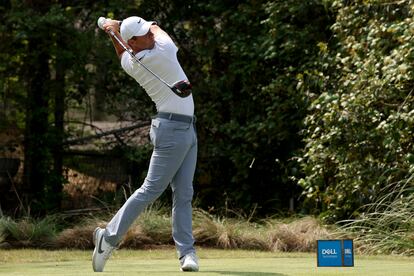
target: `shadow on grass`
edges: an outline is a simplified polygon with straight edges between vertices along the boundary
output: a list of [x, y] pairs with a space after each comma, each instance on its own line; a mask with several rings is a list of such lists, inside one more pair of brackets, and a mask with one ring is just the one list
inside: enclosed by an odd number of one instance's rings
[[269, 275], [276, 276], [287, 276], [287, 274], [276, 273], [264, 272], [249, 272], [231, 271], [208, 271], [211, 272], [224, 275], [228, 275], [243, 276], [271, 276]]

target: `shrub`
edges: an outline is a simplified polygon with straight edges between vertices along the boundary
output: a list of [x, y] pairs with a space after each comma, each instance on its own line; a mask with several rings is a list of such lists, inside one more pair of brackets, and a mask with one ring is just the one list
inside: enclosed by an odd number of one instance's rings
[[359, 212], [364, 211], [360, 207], [372, 202], [384, 187], [393, 188], [388, 183], [397, 183], [414, 171], [414, 139], [414, 96], [413, 92], [414, 76], [411, 66], [414, 57], [411, 53], [414, 45], [412, 32], [413, 18], [413, 7], [410, 1], [333, 1], [332, 7], [337, 13], [336, 22], [332, 27], [335, 35], [330, 45], [321, 45], [321, 75], [324, 80], [320, 93], [312, 99], [309, 113], [305, 120], [306, 128], [304, 132], [306, 145], [300, 161], [304, 177], [298, 182], [304, 189], [305, 206], [309, 212], [317, 213], [332, 222], [358, 216]]

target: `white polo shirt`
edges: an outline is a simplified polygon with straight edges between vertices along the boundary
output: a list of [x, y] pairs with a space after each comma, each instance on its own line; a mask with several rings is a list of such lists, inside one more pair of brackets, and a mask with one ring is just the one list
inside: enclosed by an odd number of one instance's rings
[[[121, 67], [142, 86], [155, 104], [158, 112], [169, 112], [193, 116], [194, 112], [194, 104], [192, 94], [185, 98], [179, 97], [166, 86], [145, 69], [126, 52], [123, 52], [121, 59]], [[157, 32], [154, 37], [155, 41], [155, 45], [153, 49], [140, 51], [135, 55], [143, 64], [165, 81], [170, 84], [183, 80], [188, 79], [179, 63], [177, 57], [177, 53], [178, 49], [170, 37], [163, 32]]]

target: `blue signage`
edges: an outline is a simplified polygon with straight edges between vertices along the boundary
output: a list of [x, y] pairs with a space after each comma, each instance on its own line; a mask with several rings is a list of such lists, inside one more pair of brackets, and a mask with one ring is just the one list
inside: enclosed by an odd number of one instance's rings
[[323, 267], [331, 267], [350, 266], [354, 266], [353, 247], [353, 240], [317, 240], [317, 265]]
[[354, 266], [354, 262], [353, 245], [353, 241], [351, 240], [343, 240], [343, 266]]

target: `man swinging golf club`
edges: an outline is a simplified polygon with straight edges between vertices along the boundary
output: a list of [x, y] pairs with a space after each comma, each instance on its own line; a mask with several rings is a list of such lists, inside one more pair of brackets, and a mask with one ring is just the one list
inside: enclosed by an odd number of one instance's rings
[[150, 135], [151, 141], [154, 147], [149, 166], [148, 173], [142, 186], [134, 192], [119, 210], [105, 228], [96, 228], [93, 234], [93, 239], [95, 246], [92, 259], [93, 271], [102, 272], [106, 262], [131, 225], [139, 215], [147, 206], [161, 195], [167, 187], [171, 185], [173, 197], [172, 210], [172, 234], [176, 247], [182, 271], [199, 271], [198, 260], [195, 251], [192, 230], [192, 214], [193, 178], [196, 166], [197, 152], [197, 139], [195, 129], [194, 102], [191, 92], [191, 86], [177, 59], [177, 53], [178, 49], [170, 37], [155, 23], [136, 16], [132, 16], [122, 21], [100, 18], [98, 22], [99, 27], [107, 32], [111, 37], [116, 53], [120, 59], [122, 68], [142, 86], [155, 104], [158, 113], [151, 121]]

